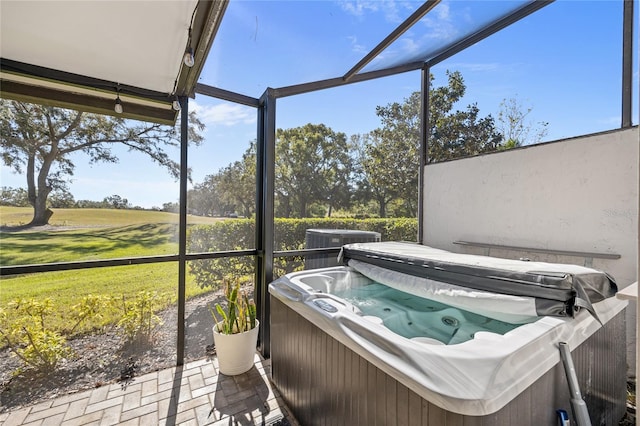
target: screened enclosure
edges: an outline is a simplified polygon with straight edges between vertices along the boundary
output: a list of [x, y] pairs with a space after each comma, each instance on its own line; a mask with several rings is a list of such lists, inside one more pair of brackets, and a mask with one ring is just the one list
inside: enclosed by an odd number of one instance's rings
[[[117, 271], [148, 265], [171, 265], [171, 279], [175, 281], [176, 363], [181, 366], [189, 352], [189, 325], [205, 314], [185, 312], [189, 271], [195, 267], [205, 278], [227, 266], [243, 277], [256, 300], [261, 324], [259, 350], [268, 358], [270, 342], [268, 284], [294, 263], [301, 266], [307, 256], [336, 255], [338, 247], [309, 247], [286, 243], [285, 231], [276, 225], [276, 212], [285, 208], [290, 191], [277, 192], [288, 177], [275, 168], [281, 156], [277, 142], [281, 130], [294, 125], [286, 121], [287, 112], [308, 106], [310, 124], [327, 109], [341, 109], [343, 116], [375, 115], [375, 107], [397, 99], [375, 83], [409, 76], [407, 96], [418, 91], [418, 143], [413, 161], [418, 171], [430, 162], [430, 113], [433, 100], [429, 97], [435, 72], [444, 76], [446, 61], [510, 31], [511, 26], [535, 21], [542, 26], [547, 8], [579, 8], [570, 2], [553, 1], [450, 2], [437, 0], [414, 4], [394, 11], [396, 18], [372, 29], [359, 20], [341, 20], [330, 2], [287, 2], [287, 12], [272, 22], [261, 22], [261, 9], [270, 7], [270, 2], [185, 1], [163, 3], [150, 8], [141, 4], [66, 3], [63, 9], [55, 2], [40, 10], [31, 2], [2, 2], [2, 98], [36, 103], [171, 125], [180, 122], [180, 145], [175, 160], [180, 166], [175, 236], [177, 244], [175, 252], [149, 256], [32, 264], [3, 264], [0, 270], [3, 280], [13, 276], [99, 268]], [[238, 139], [206, 140], [217, 147], [232, 144], [242, 146], [230, 164], [243, 163], [254, 176], [242, 211], [221, 210], [216, 213], [244, 220], [243, 237], [224, 246], [193, 245], [188, 232], [193, 220], [189, 198], [189, 173], [212, 174], [189, 141], [189, 115], [204, 97], [213, 97], [231, 109], [241, 107], [255, 133]], [[619, 60], [620, 121], [609, 128], [634, 126], [633, 111], [637, 111], [637, 79], [633, 78], [637, 17], [633, 1], [606, 2], [615, 12], [616, 20], [601, 27], [619, 30], [619, 46], [612, 46]], [[415, 219], [414, 241], [422, 242], [425, 236], [423, 199], [424, 173], [417, 173], [411, 206], [396, 207]], [[277, 37], [316, 41], [285, 49]], [[329, 16], [330, 25], [320, 27], [312, 23], [319, 14]], [[349, 42], [362, 47], [340, 55], [339, 45]], [[299, 55], [312, 50], [314, 60], [300, 64]], [[110, 16], [109, 25], [98, 25], [91, 17]], [[284, 63], [294, 71], [283, 76], [275, 65]], [[542, 79], [549, 70], [535, 70], [532, 74]], [[201, 77], [207, 72], [215, 76], [213, 83]], [[61, 20], [73, 21], [68, 25], [50, 26]], [[348, 222], [335, 224], [336, 228], [350, 227]], [[382, 239], [398, 239], [398, 235], [387, 234]], [[113, 110], [121, 102], [123, 113]], [[326, 203], [324, 214], [335, 204]], [[182, 59], [192, 53], [192, 61]], [[309, 202], [308, 209], [319, 208]]]

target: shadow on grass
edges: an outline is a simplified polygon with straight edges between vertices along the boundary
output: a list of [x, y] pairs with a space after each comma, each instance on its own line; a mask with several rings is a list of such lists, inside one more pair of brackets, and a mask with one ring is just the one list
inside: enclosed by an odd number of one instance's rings
[[[2, 265], [11, 265], [32, 254], [38, 258], [46, 255], [46, 262], [56, 262], [74, 260], [82, 260], [99, 258], [122, 257], [122, 253], [130, 251], [140, 255], [141, 251], [148, 255], [161, 254], [167, 244], [177, 244], [177, 224], [149, 224], [135, 225], [113, 228], [94, 228], [78, 230], [53, 230], [49, 227], [45, 230], [39, 230], [40, 227], [2, 227]], [[115, 252], [119, 254], [115, 256], [109, 254]], [[154, 253], [154, 248], [159, 248]], [[34, 263], [42, 263], [41, 260]]]

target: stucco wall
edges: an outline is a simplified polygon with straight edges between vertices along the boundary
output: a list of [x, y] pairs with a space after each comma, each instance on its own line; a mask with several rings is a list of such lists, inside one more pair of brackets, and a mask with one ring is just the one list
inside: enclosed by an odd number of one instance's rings
[[[616, 260], [594, 259], [593, 266], [613, 274], [621, 289], [637, 280], [638, 251], [638, 191], [639, 133], [636, 127], [631, 129], [601, 133], [454, 161], [429, 165], [425, 168], [424, 227], [423, 242], [428, 245], [457, 252], [485, 254], [487, 250], [464, 247], [452, 243], [461, 240], [493, 244], [562, 250], [619, 254], [621, 258]], [[584, 264], [584, 258], [492, 250], [490, 255], [517, 258], [524, 256], [536, 260]], [[635, 316], [629, 316], [629, 365], [635, 365]]]

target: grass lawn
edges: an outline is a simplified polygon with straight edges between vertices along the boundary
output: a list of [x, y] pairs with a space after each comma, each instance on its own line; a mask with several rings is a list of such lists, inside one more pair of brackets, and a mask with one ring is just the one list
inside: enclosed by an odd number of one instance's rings
[[111, 227], [87, 228], [80, 229], [1, 233], [0, 265], [21, 265], [60, 262], [154, 255], [174, 254], [178, 253], [177, 233], [178, 229], [177, 225], [162, 223], [150, 223]]
[[[128, 301], [132, 301], [140, 291], [150, 291], [158, 293], [160, 301], [156, 308], [164, 308], [177, 302], [178, 267], [176, 262], [148, 265], [136, 265], [120, 267], [101, 268], [97, 269], [40, 273], [2, 279], [0, 283], [0, 308], [6, 308], [10, 301], [18, 299], [31, 299], [41, 300], [48, 298], [52, 299], [54, 312], [47, 321], [47, 325], [53, 329], [67, 331], [72, 325], [70, 308], [80, 302], [83, 297], [90, 295], [110, 296], [116, 299], [118, 308], [123, 297]], [[106, 305], [100, 315], [86, 321], [75, 331], [80, 332], [102, 327], [115, 322], [122, 316], [122, 311]], [[186, 294], [187, 298], [210, 291], [210, 289], [202, 289], [194, 283], [191, 275], [187, 274]]]
[[[102, 226], [111, 227], [151, 223], [170, 223], [179, 224], [179, 214], [165, 212], [142, 210], [93, 209], [52, 209], [54, 213], [49, 222], [53, 226], [91, 227]], [[33, 211], [32, 207], [18, 207], [0, 206], [0, 226], [20, 226], [28, 224], [32, 220]], [[188, 215], [188, 224], [205, 224], [225, 219], [194, 216]]]
[[[177, 215], [161, 212], [130, 210], [88, 209], [56, 209], [49, 227], [44, 230], [27, 230], [0, 233], [0, 264], [4, 266], [171, 254], [178, 253], [177, 230]], [[141, 291], [157, 291], [163, 298], [163, 307], [177, 301], [178, 262], [162, 263], [42, 273], [3, 278], [0, 282], [0, 308], [6, 308], [10, 301], [23, 298], [53, 299], [55, 314], [51, 319], [51, 328], [65, 331], [69, 326], [70, 308], [87, 295], [101, 295], [110, 296], [121, 300], [123, 296], [128, 300]], [[30, 220], [30, 209], [0, 207], [0, 222], [4, 225], [14, 226], [26, 223]], [[105, 316], [94, 318], [83, 326], [80, 331], [102, 326], [116, 321], [120, 315], [117, 311], [105, 312]], [[187, 297], [207, 292], [195, 284], [192, 276], [187, 273]], [[189, 223], [211, 223], [219, 219], [190, 217]]]
[[[0, 266], [19, 265], [142, 256], [178, 254], [178, 216], [172, 213], [136, 210], [94, 209], [55, 209], [50, 225], [45, 231], [37, 228], [14, 232], [0, 232]], [[30, 221], [31, 209], [0, 206], [0, 222], [6, 226], [19, 226]], [[212, 223], [225, 219], [189, 216], [187, 225]]]

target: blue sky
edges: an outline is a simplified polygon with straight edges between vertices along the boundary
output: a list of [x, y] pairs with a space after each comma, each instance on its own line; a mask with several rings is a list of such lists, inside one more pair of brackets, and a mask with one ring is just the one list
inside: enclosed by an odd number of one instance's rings
[[[482, 115], [497, 114], [502, 99], [516, 98], [524, 106], [532, 108], [530, 122], [549, 121], [547, 141], [612, 129], [620, 126], [621, 74], [622, 0], [559, 0], [523, 20], [433, 67], [437, 85], [445, 84], [445, 70], [460, 70], [467, 86], [467, 92], [458, 109], [477, 102]], [[391, 0], [357, 1], [254, 1], [231, 0], [199, 82], [259, 98], [267, 87], [279, 87], [341, 76], [419, 6], [422, 2]], [[420, 88], [420, 71], [277, 100], [277, 119], [278, 128], [290, 128], [310, 123], [323, 123], [348, 135], [368, 132], [380, 125], [375, 110], [376, 106], [401, 101]], [[166, 172], [142, 156], [124, 151], [118, 164], [85, 166], [86, 158], [78, 156], [77, 169], [70, 188], [76, 199], [100, 200], [112, 194], [121, 195], [135, 205], [151, 207], [178, 200], [178, 186]], [[241, 157], [256, 133], [256, 113], [253, 109], [198, 95], [191, 103], [207, 126], [204, 145], [190, 150], [189, 161], [196, 182]], [[391, 63], [398, 58], [411, 57], [429, 43], [437, 43], [457, 35], [460, 28], [473, 28], [487, 12], [509, 10], [516, 2], [504, 0], [482, 1], [445, 0], [383, 54], [381, 61]], [[23, 177], [14, 175], [2, 167], [2, 186], [25, 187]], [[634, 59], [634, 125], [638, 122], [638, 58]]]

